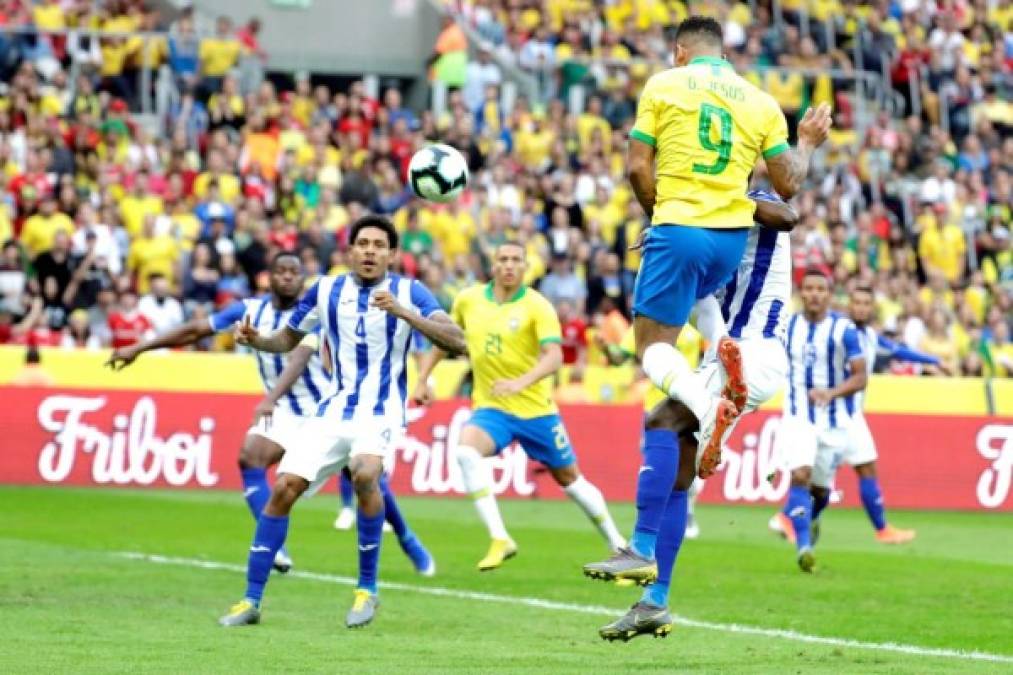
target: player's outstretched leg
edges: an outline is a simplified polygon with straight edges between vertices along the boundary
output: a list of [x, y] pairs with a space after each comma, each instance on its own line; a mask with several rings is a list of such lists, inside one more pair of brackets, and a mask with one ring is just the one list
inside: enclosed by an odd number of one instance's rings
[[626, 546], [626, 541], [619, 532], [610, 514], [604, 497], [600, 490], [586, 479], [580, 472], [575, 463], [559, 468], [549, 468], [556, 481], [568, 496], [578, 505], [597, 528], [612, 550], [617, 551]]
[[[461, 471], [465, 489], [472, 498], [480, 517], [486, 526], [491, 540], [487, 554], [476, 565], [480, 571], [489, 571], [495, 569], [517, 554], [517, 545], [508, 534], [493, 493], [491, 468], [486, 460], [496, 449], [496, 444], [485, 430], [469, 423], [462, 431], [459, 445], [454, 450], [455, 458]], [[472, 418], [473, 423], [478, 415], [479, 410]]]
[[383, 470], [381, 457], [376, 455], [357, 455], [352, 458], [350, 466], [352, 480], [358, 503], [357, 520], [358, 532], [359, 576], [355, 591], [353, 604], [346, 616], [346, 626], [350, 628], [363, 627], [372, 621], [379, 605], [378, 590], [378, 570], [382, 536], [382, 528], [385, 518], [384, 500], [379, 484]]
[[916, 531], [896, 528], [889, 524], [886, 519], [884, 503], [878, 481], [875, 462], [855, 466], [859, 479], [861, 501], [870, 521], [876, 530], [875, 535], [877, 541], [887, 544], [900, 544], [909, 542], [916, 537]]
[[343, 531], [350, 530], [355, 524], [355, 511], [352, 504], [353, 490], [351, 479], [346, 470], [338, 473], [338, 482], [341, 505], [334, 523], [334, 528]]
[[436, 571], [435, 561], [416, 534], [410, 529], [401, 512], [394, 495], [390, 488], [388, 476], [384, 474], [380, 479], [380, 488], [383, 496], [386, 524], [389, 524], [395, 534], [404, 553], [411, 561], [417, 572], [424, 576], [433, 576]]
[[229, 611], [218, 620], [221, 626], [235, 626], [257, 624], [260, 620], [260, 605], [275, 556], [285, 540], [289, 524], [289, 514], [294, 503], [309, 485], [305, 479], [289, 474], [283, 474], [278, 477], [270, 499], [258, 518], [257, 527], [249, 550], [247, 572], [247, 587], [243, 599], [231, 607]]
[[657, 578], [658, 571], [655, 559], [655, 547], [664, 512], [678, 472], [679, 457], [676, 433], [669, 429], [655, 428], [645, 428], [642, 447], [643, 463], [638, 473], [636, 500], [637, 516], [630, 544], [605, 561], [590, 563], [584, 566], [584, 574], [591, 578], [609, 581], [626, 579], [642, 585], [652, 582]]
[[[278, 463], [284, 451], [280, 446], [264, 437], [254, 434], [248, 434], [240, 451], [239, 464], [244, 490], [244, 495], [254, 520], [258, 520], [271, 495], [271, 490], [267, 480], [267, 468]], [[284, 544], [277, 552], [273, 564], [275, 570], [283, 574], [289, 572], [293, 563]]]

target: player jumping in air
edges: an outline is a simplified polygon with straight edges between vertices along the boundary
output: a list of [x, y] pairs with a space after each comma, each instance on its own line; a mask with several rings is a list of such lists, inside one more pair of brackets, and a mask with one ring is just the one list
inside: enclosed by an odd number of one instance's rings
[[[711, 395], [722, 394], [743, 412], [753, 411], [783, 388], [787, 367], [783, 341], [791, 290], [790, 230], [798, 220], [794, 211], [772, 194], [755, 191], [748, 195], [757, 202], [756, 224], [749, 232], [745, 254], [736, 272], [724, 288], [697, 303], [697, 325], [712, 346], [697, 373]], [[627, 613], [598, 632], [603, 638], [627, 640], [641, 634], [665, 635], [671, 630], [672, 620], [667, 606], [672, 574], [682, 541], [688, 514], [689, 491], [697, 478], [697, 419], [683, 403], [668, 398], [653, 409], [647, 420], [645, 435], [656, 445], [676, 446], [678, 472], [665, 507], [655, 549], [657, 565], [654, 569], [630, 565], [630, 556], [618, 555], [607, 561], [585, 565], [585, 574], [594, 578], [628, 580], [647, 585], [642, 597]], [[725, 373], [725, 366], [716, 358], [715, 346], [721, 344], [726, 335], [735, 340], [744, 358], [740, 367], [745, 390], [730, 388], [734, 378]]]
[[[285, 451], [280, 440], [289, 436], [300, 424], [303, 417], [314, 413], [331, 380], [320, 357], [317, 334], [309, 334], [289, 355], [255, 355], [266, 397], [256, 408], [253, 425], [247, 432], [238, 460], [244, 488], [244, 495], [254, 519], [258, 518], [271, 495], [265, 471], [279, 462]], [[284, 324], [293, 313], [306, 278], [299, 257], [292, 253], [281, 253], [275, 256], [270, 266], [270, 296], [235, 301], [206, 320], [193, 320], [146, 341], [115, 350], [108, 364], [115, 369], [124, 369], [146, 351], [193, 344], [218, 332], [229, 330], [246, 316], [251, 316], [254, 327], [274, 329]], [[399, 543], [420, 574], [431, 575], [435, 569], [432, 557], [419, 540], [404, 523], [388, 484], [384, 481], [381, 486], [390, 519], [399, 531]], [[288, 572], [293, 565], [284, 545], [275, 556], [274, 569], [282, 573]]]
[[[474, 376], [473, 414], [461, 433], [458, 446], [453, 450], [467, 491], [472, 497], [492, 540], [486, 555], [478, 564], [479, 570], [492, 570], [517, 553], [517, 546], [505, 528], [492, 489], [491, 467], [485, 459], [503, 450], [516, 439], [528, 456], [546, 465], [555, 480], [592, 520], [613, 550], [626, 545], [609, 513], [601, 491], [581, 475], [565, 428], [553, 401], [551, 376], [562, 364], [560, 323], [553, 307], [540, 293], [523, 285], [526, 268], [524, 247], [516, 243], [503, 243], [495, 250], [491, 283], [463, 290], [454, 300], [452, 318], [464, 329]], [[413, 398], [423, 404], [431, 399], [427, 378], [446, 351], [438, 348], [420, 366], [419, 381]]]
[[[746, 195], [749, 175], [760, 158], [765, 158], [772, 185], [783, 198], [791, 198], [803, 185], [812, 151], [825, 139], [830, 127], [829, 106], [809, 110], [799, 124], [799, 144], [794, 152], [787, 145], [787, 123], [775, 99], [737, 75], [722, 55], [722, 26], [713, 19], [693, 16], [681, 23], [676, 34], [676, 67], [651, 77], [642, 91], [628, 153], [629, 178], [638, 201], [652, 220], [634, 293], [636, 352], [649, 379], [670, 397], [682, 401], [699, 421], [702, 475], [716, 469], [722, 438], [740, 411], [733, 402], [711, 393], [674, 346], [695, 302], [711, 294], [727, 282], [743, 257], [755, 207]], [[671, 435], [645, 433], [644, 462], [637, 479], [637, 520], [630, 546], [622, 552], [626, 561], [614, 561], [617, 567], [637, 570], [642, 581], [656, 578], [655, 545], [677, 473], [679, 451]], [[732, 379], [729, 390], [742, 393], [741, 358], [735, 341], [725, 340], [717, 353]]]
[[238, 342], [267, 353], [289, 352], [317, 328], [330, 347], [333, 381], [314, 413], [280, 443], [286, 450], [278, 468], [278, 475], [269, 501], [261, 514], [248, 556], [247, 587], [244, 597], [219, 622], [230, 626], [259, 623], [259, 607], [275, 553], [285, 540], [291, 508], [300, 496], [312, 493], [331, 477], [348, 465], [358, 502], [359, 577], [352, 607], [345, 618], [347, 627], [363, 627], [373, 619], [378, 605], [377, 576], [385, 507], [379, 484], [385, 462], [404, 429], [407, 394], [406, 361], [413, 328], [449, 352], [465, 351], [463, 334], [422, 284], [387, 272], [397, 248], [398, 235], [389, 219], [369, 215], [356, 221], [350, 229], [349, 274], [324, 277], [306, 292], [284, 326], [264, 335], [246, 318], [235, 331]]
[[[878, 455], [868, 424], [864, 416], [865, 388], [854, 395], [854, 410], [848, 430], [848, 436], [843, 453], [834, 459], [834, 469], [842, 462], [852, 466], [857, 474], [862, 504], [874, 528], [877, 541], [888, 544], [907, 543], [915, 538], [915, 531], [896, 528], [887, 523], [881, 490], [878, 482], [876, 462]], [[924, 364], [937, 367], [942, 366], [938, 358], [915, 351], [881, 336], [871, 324], [875, 311], [874, 296], [871, 288], [859, 286], [851, 292], [849, 300], [849, 314], [856, 327], [860, 346], [865, 356], [867, 374], [871, 376], [878, 352], [884, 353], [891, 359]], [[820, 530], [820, 514], [829, 503], [830, 489], [813, 484], [812, 489], [813, 503], [811, 544], [815, 546]], [[771, 529], [780, 533], [792, 542], [796, 539], [791, 520], [780, 511], [771, 520]]]

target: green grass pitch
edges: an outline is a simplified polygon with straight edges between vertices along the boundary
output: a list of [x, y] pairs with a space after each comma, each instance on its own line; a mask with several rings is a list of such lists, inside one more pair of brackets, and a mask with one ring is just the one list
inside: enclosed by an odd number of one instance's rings
[[[817, 575], [805, 576], [796, 569], [792, 549], [766, 532], [769, 507], [700, 507], [701, 540], [686, 543], [676, 571], [672, 608], [685, 619], [666, 640], [643, 637], [626, 644], [601, 642], [595, 631], [634, 601], [640, 591], [586, 580], [579, 566], [606, 554], [602, 542], [574, 505], [566, 502], [502, 502], [505, 519], [520, 547], [520, 555], [496, 572], [481, 574], [473, 568], [488, 543], [470, 502], [455, 499], [403, 498], [403, 511], [437, 559], [438, 576], [426, 580], [415, 575], [390, 534], [385, 536], [381, 567], [381, 606], [376, 622], [360, 632], [342, 626], [356, 569], [354, 534], [331, 529], [338, 498], [331, 492], [296, 506], [289, 542], [300, 575], [272, 576], [265, 598], [262, 625], [226, 630], [214, 620], [241, 596], [252, 521], [239, 494], [232, 493], [0, 487], [0, 672], [246, 673], [255, 672], [601, 672], [856, 673], [1013, 672], [1013, 516], [997, 514], [892, 512], [896, 525], [918, 528], [918, 540], [903, 548], [876, 544], [863, 512], [832, 509], [825, 514]], [[632, 524], [632, 505], [613, 506], [623, 531]], [[801, 641], [796, 634], [829, 638], [824, 642]], [[167, 557], [162, 563], [121, 553]]]

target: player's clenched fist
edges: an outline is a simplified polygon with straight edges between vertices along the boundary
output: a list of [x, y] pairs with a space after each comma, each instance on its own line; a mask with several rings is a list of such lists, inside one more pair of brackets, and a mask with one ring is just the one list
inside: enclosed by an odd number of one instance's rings
[[434, 394], [433, 389], [426, 381], [420, 381], [416, 386], [412, 394], [411, 401], [417, 405], [427, 406], [431, 404], [434, 399]]
[[238, 323], [234, 332], [234, 337], [237, 343], [246, 346], [251, 346], [258, 335], [257, 329], [252, 326], [250, 316], [246, 315], [242, 322]]
[[809, 108], [798, 125], [798, 134], [799, 140], [803, 140], [815, 147], [820, 145], [827, 139], [832, 121], [831, 108], [828, 104], [824, 103], [815, 108]]
[[382, 290], [377, 292], [373, 295], [372, 304], [373, 306], [385, 311], [396, 317], [401, 318], [405, 317], [405, 311], [403, 306], [401, 305], [393, 294], [386, 290]]

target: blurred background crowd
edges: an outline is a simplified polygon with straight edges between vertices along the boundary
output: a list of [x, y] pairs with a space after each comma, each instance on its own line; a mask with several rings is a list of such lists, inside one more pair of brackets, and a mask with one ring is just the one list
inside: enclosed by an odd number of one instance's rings
[[[1007, 0], [858, 2], [847, 0], [783, 0], [779, 3], [660, 0], [478, 0], [445, 2], [446, 18], [427, 65], [437, 105], [409, 108], [399, 88], [310, 76], [266, 77], [256, 17], [206, 17], [187, 9], [169, 19], [146, 2], [129, 0], [0, 0], [0, 343], [96, 348], [123, 345], [267, 288], [266, 264], [278, 250], [296, 251], [312, 276], [344, 271], [348, 225], [366, 211], [389, 213], [401, 232], [401, 271], [421, 279], [447, 307], [462, 288], [488, 278], [490, 251], [501, 240], [520, 240], [528, 248], [528, 280], [556, 305], [564, 327], [565, 357], [576, 382], [587, 366], [608, 367], [609, 346], [619, 344], [629, 324], [631, 296], [639, 258], [629, 247], [646, 223], [624, 176], [624, 148], [642, 83], [670, 63], [672, 27], [689, 14], [711, 14], [724, 23], [728, 58], [741, 73], [777, 98], [793, 126], [806, 107], [826, 100], [835, 108], [835, 129], [818, 157], [807, 189], [793, 202], [803, 219], [792, 235], [795, 271], [821, 266], [834, 279], [835, 305], [844, 310], [849, 289], [859, 283], [876, 289], [878, 328], [902, 343], [940, 357], [944, 367], [932, 374], [1013, 375], [1013, 251], [1010, 236], [1013, 164], [1013, 4]], [[406, 189], [406, 168], [413, 151], [434, 140], [455, 145], [467, 157], [473, 178], [462, 200], [446, 206], [420, 202]], [[157, 81], [170, 81], [173, 93], [160, 116], [147, 109]], [[886, 361], [878, 369], [919, 375], [918, 367]], [[201, 345], [202, 349], [232, 349], [228, 335]], [[518, 93], [510, 81], [530, 83]]]

